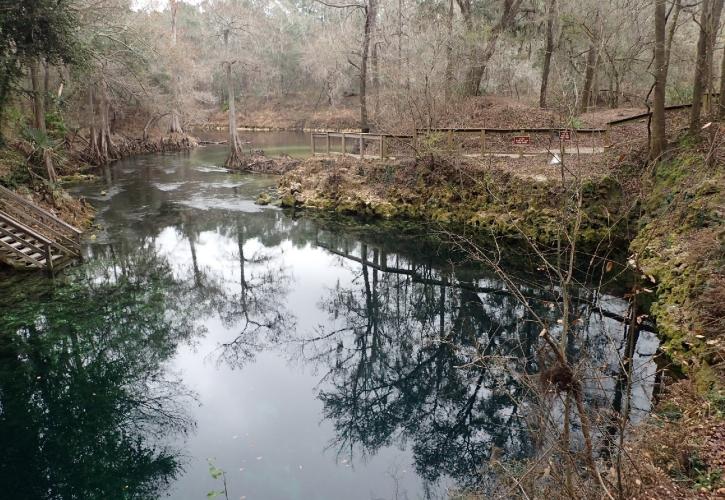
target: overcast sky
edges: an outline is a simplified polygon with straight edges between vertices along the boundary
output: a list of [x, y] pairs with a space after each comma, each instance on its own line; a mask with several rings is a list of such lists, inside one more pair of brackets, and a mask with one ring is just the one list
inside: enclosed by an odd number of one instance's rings
[[[168, 4], [168, 0], [132, 0], [133, 8], [138, 10], [148, 8], [159, 10], [163, 10]], [[201, 3], [202, 0], [180, 0], [184, 3], [195, 5]]]

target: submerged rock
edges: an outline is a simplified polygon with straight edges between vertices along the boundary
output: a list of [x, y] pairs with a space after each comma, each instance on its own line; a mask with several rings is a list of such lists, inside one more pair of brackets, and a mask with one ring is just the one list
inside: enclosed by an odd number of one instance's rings
[[255, 201], [255, 204], [264, 206], [265, 205], [269, 205], [273, 200], [269, 193], [265, 192], [261, 192], [263, 193], [260, 193]]

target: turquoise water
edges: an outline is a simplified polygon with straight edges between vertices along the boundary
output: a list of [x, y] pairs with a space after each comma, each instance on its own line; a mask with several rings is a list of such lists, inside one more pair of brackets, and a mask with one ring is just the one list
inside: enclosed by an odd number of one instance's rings
[[[491, 453], [513, 459], [534, 455], [543, 440], [531, 430], [535, 408], [525, 381], [538, 370], [539, 329], [492, 271], [468, 262], [424, 225], [368, 223], [340, 218], [317, 218], [252, 203], [259, 192], [275, 185], [272, 176], [230, 174], [219, 167], [225, 155], [224, 147], [207, 147], [185, 154], [143, 156], [115, 163], [101, 182], [74, 188], [98, 208], [97, 226], [87, 234], [84, 263], [56, 279], [0, 275], [0, 485], [4, 498], [148, 498], [201, 499], [226, 487], [232, 499], [382, 499], [447, 498], [450, 487], [491, 484], [497, 473], [488, 465]], [[600, 310], [581, 305], [581, 331], [572, 349], [582, 360], [588, 404], [598, 407], [615, 404], [621, 393], [617, 353], [623, 348], [623, 325], [615, 318], [626, 310], [626, 302], [613, 294], [595, 298]], [[634, 419], [647, 413], [653, 384], [655, 336], [641, 331], [635, 356]], [[548, 288], [533, 279], [526, 256], [510, 251], [512, 272], [539, 312], [555, 324], [556, 308]], [[223, 475], [210, 472], [209, 459]]]

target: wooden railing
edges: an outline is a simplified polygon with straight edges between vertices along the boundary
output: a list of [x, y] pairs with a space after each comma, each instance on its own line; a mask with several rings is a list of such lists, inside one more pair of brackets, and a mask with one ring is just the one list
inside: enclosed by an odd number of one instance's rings
[[[348, 155], [363, 158], [387, 158], [389, 152], [386, 148], [386, 143], [395, 140], [408, 143], [405, 149], [409, 149], [411, 153], [415, 154], [419, 137], [434, 134], [442, 134], [447, 137], [448, 146], [451, 150], [456, 136], [467, 134], [478, 134], [480, 155], [501, 154], [505, 155], [516, 154], [526, 154], [524, 150], [508, 151], [491, 151], [486, 139], [492, 135], [520, 134], [520, 137], [530, 134], [550, 134], [561, 139], [563, 148], [566, 142], [571, 141], [578, 146], [587, 146], [584, 141], [576, 142], [577, 135], [588, 135], [592, 152], [601, 152], [603, 147], [611, 147], [610, 129], [615, 126], [649, 117], [651, 111], [638, 114], [606, 122], [606, 128], [531, 127], [508, 128], [482, 127], [478, 128], [454, 127], [416, 128], [413, 135], [397, 135], [377, 133], [351, 133], [321, 131], [311, 132], [311, 146], [313, 155], [323, 154], [328, 155]], [[703, 95], [703, 106], [708, 107], [720, 96], [716, 93]], [[692, 103], [666, 106], [666, 111], [671, 111], [691, 107]], [[365, 146], [372, 143], [378, 145], [377, 152], [366, 152]], [[349, 140], [355, 141], [353, 150], [348, 150]], [[324, 145], [322, 149], [318, 147], [318, 139], [324, 139]], [[530, 142], [512, 142], [516, 145], [533, 144]], [[594, 146], [595, 139], [599, 142], [600, 146]], [[337, 144], [331, 144], [331, 139], [335, 139]], [[339, 144], [339, 150], [332, 149]]]
[[[311, 147], [313, 155], [345, 155], [363, 158], [389, 158], [389, 150], [388, 145], [394, 142], [399, 152], [403, 154], [408, 150], [414, 155], [418, 142], [422, 137], [434, 134], [440, 134], [447, 138], [449, 148], [453, 150], [453, 144], [457, 136], [472, 134], [477, 134], [479, 138], [478, 143], [478, 149], [482, 156], [489, 154], [513, 154], [522, 153], [521, 148], [514, 151], [492, 151], [489, 147], [488, 138], [492, 135], [514, 135], [519, 134], [521, 138], [530, 133], [555, 135], [557, 139], [562, 137], [567, 141], [576, 141], [577, 134], [588, 135], [591, 141], [597, 140], [609, 144], [609, 130], [605, 128], [582, 128], [576, 129], [560, 127], [546, 128], [493, 128], [489, 127], [477, 128], [423, 128], [415, 129], [415, 135], [399, 135], [376, 133], [333, 132], [328, 131], [311, 133]], [[366, 147], [372, 144], [377, 145], [377, 151], [366, 151]], [[519, 145], [534, 145], [530, 140]], [[349, 141], [354, 141], [351, 149]]]
[[0, 186], [0, 209], [14, 219], [28, 227], [35, 227], [45, 234], [58, 249], [64, 253], [80, 257], [81, 231], [52, 214], [6, 188]]
[[[491, 150], [488, 140], [492, 135], [508, 135], [512, 136], [513, 145], [522, 146], [535, 144], [527, 134], [548, 134], [563, 142], [572, 142], [582, 146], [586, 144], [578, 142], [577, 135], [588, 135], [592, 146], [595, 139], [606, 144], [610, 143], [608, 128], [585, 128], [545, 127], [504, 128], [488, 127], [472, 128], [460, 127], [439, 127], [435, 128], [422, 128], [416, 129], [416, 136], [424, 135], [439, 134], [447, 137], [448, 147], [452, 150], [456, 135], [478, 134], [478, 148], [481, 156], [492, 154], [525, 154], [519, 147], [515, 150]], [[516, 142], [517, 137], [527, 141]]]
[[[23, 247], [29, 248], [31, 252], [25, 253], [15, 248], [11, 243], [7, 243], [0, 238], [0, 246], [11, 252], [14, 256], [32, 266], [40, 268], [46, 268], [51, 271], [53, 270], [53, 256], [52, 249], [56, 246], [54, 242], [9, 216], [0, 213], [0, 221], [18, 232], [24, 233], [28, 238], [20, 239], [11, 231], [0, 226], [0, 237], [8, 236], [13, 241], [18, 241], [22, 243]], [[32, 256], [39, 253], [45, 260], [45, 264], [39, 259]], [[31, 243], [30, 239], [34, 239], [35, 243]]]
[[[388, 147], [391, 140], [399, 142], [406, 140], [410, 140], [414, 137], [410, 135], [376, 134], [374, 133], [360, 133], [332, 132], [327, 131], [323, 132], [311, 132], [311, 147], [313, 155], [323, 154], [328, 155], [341, 155], [358, 156], [365, 159], [366, 154], [365, 149], [366, 145], [373, 143], [378, 146], [377, 154], [367, 154], [368, 157], [384, 158], [388, 157]], [[317, 139], [324, 139], [324, 151], [317, 150]], [[340, 150], [338, 151], [333, 150], [333, 145], [331, 139], [339, 139], [338, 143]], [[350, 140], [355, 141], [352, 149], [348, 150]], [[358, 152], [355, 152], [356, 147]]]

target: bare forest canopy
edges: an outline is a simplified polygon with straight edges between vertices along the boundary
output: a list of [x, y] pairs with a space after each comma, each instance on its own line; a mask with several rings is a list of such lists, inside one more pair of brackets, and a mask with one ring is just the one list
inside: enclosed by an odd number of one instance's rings
[[[87, 141], [88, 159], [102, 161], [114, 155], [113, 135], [126, 133], [146, 136], [154, 130], [181, 135], [192, 125], [225, 120], [229, 110], [231, 128], [239, 125], [235, 117], [252, 106], [270, 105], [352, 114], [358, 128], [397, 131], [439, 125], [442, 117], [456, 110], [465, 115], [470, 98], [481, 95], [518, 100], [533, 107], [549, 108], [576, 127], [576, 116], [594, 108], [654, 108], [653, 125], [657, 153], [658, 105], [695, 102], [693, 131], [712, 99], [725, 84], [722, 69], [721, 0], [203, 0], [0, 0], [0, 131], [24, 123], [37, 143], [75, 133]], [[230, 133], [232, 152], [238, 139]]]

